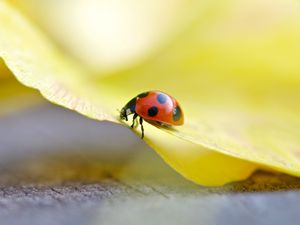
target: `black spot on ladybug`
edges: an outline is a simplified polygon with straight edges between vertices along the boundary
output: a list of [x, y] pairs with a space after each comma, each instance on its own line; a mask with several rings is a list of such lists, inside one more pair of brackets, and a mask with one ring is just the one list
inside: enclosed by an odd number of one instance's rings
[[166, 103], [167, 99], [167, 96], [163, 94], [158, 94], [157, 97], [158, 102], [161, 104], [162, 104]]
[[147, 96], [148, 96], [149, 92], [144, 92], [140, 94], [136, 97], [143, 98]]
[[158, 112], [158, 108], [155, 106], [154, 106], [148, 109], [148, 114], [151, 118], [152, 117], [156, 116]]
[[173, 120], [176, 121], [180, 120], [181, 116], [181, 110], [179, 106], [177, 106], [173, 111]]

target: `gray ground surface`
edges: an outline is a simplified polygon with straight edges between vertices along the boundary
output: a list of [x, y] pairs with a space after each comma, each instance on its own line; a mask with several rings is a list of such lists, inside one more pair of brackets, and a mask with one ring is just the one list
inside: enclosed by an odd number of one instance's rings
[[300, 212], [300, 179], [281, 174], [276, 175], [265, 172], [259, 171], [246, 181], [230, 184], [220, 188], [208, 188], [195, 185], [187, 181], [178, 175], [171, 169], [149, 148], [137, 137], [123, 127], [106, 123], [101, 123], [83, 117], [73, 112], [48, 104], [44, 104], [37, 107], [6, 116], [0, 117], [0, 224], [7, 225], [72, 225], [95, 224], [201, 224], [205, 225], [266, 224], [274, 225], [279, 224], [299, 224]]

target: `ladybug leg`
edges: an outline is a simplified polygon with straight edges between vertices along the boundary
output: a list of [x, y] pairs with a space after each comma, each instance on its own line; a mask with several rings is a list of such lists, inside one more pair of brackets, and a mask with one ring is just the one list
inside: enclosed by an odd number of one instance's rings
[[131, 127], [132, 129], [134, 127], [136, 118], [138, 117], [138, 114], [136, 112], [133, 117], [133, 119]]
[[142, 135], [141, 137], [143, 140], [144, 136], [144, 130], [143, 123], [143, 119], [141, 116], [139, 120], [141, 127]]

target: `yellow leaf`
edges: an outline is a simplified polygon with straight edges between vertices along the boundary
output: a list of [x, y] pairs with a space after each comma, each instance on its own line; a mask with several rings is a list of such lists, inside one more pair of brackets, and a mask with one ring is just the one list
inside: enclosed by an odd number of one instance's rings
[[[137, 65], [126, 70], [121, 70], [105, 77], [89, 74], [55, 48], [48, 39], [14, 9], [6, 3], [0, 2], [0, 55], [19, 80], [26, 85], [39, 89], [44, 96], [51, 101], [77, 111], [92, 118], [120, 123], [117, 112], [129, 99], [146, 90], [158, 89], [169, 93], [177, 98], [185, 110], [186, 124], [173, 130], [164, 130], [145, 124], [145, 141], [159, 153], [165, 161], [185, 177], [197, 183], [207, 185], [219, 185], [229, 182], [246, 178], [258, 165], [300, 176], [299, 140], [300, 136], [299, 100], [300, 74], [299, 58], [300, 52], [300, 29], [298, 25], [300, 21], [300, 4], [296, 1], [288, 1], [278, 0], [271, 3], [267, 1], [229, 1], [217, 6], [218, 0], [200, 16], [195, 16], [192, 22], [187, 24], [167, 45], [162, 45], [153, 55]], [[269, 7], [273, 9], [269, 16]]]
[[34, 106], [42, 101], [42, 99], [35, 90], [26, 87], [18, 82], [5, 65], [1, 59], [0, 62], [0, 116], [6, 115], [17, 110], [18, 110]]
[[83, 72], [81, 68], [69, 60], [50, 43], [48, 39], [44, 36], [10, 6], [5, 1], [0, 3], [0, 55], [4, 60], [7, 65], [20, 82], [26, 85], [37, 89], [49, 100], [80, 112], [91, 117], [96, 117], [100, 119], [106, 119], [112, 121], [116, 121], [111, 114], [105, 113], [105, 106], [100, 109], [95, 107], [89, 102], [84, 100], [84, 96], [81, 92], [85, 94], [90, 89]]

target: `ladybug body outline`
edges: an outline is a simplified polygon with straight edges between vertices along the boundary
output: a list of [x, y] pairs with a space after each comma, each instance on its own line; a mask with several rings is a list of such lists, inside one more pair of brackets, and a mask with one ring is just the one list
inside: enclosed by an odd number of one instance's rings
[[151, 124], [156, 125], [168, 127], [173, 126], [178, 126], [183, 125], [184, 121], [184, 117], [183, 112], [177, 100], [173, 97], [163, 92], [159, 91], [148, 91], [140, 94], [130, 100], [122, 109], [120, 113], [120, 119], [128, 121], [128, 116], [133, 114], [133, 121], [131, 127], [132, 129], [135, 125], [135, 122], [138, 116], [139, 118], [139, 122], [141, 126], [142, 134], [143, 139], [144, 135], [143, 119]]

